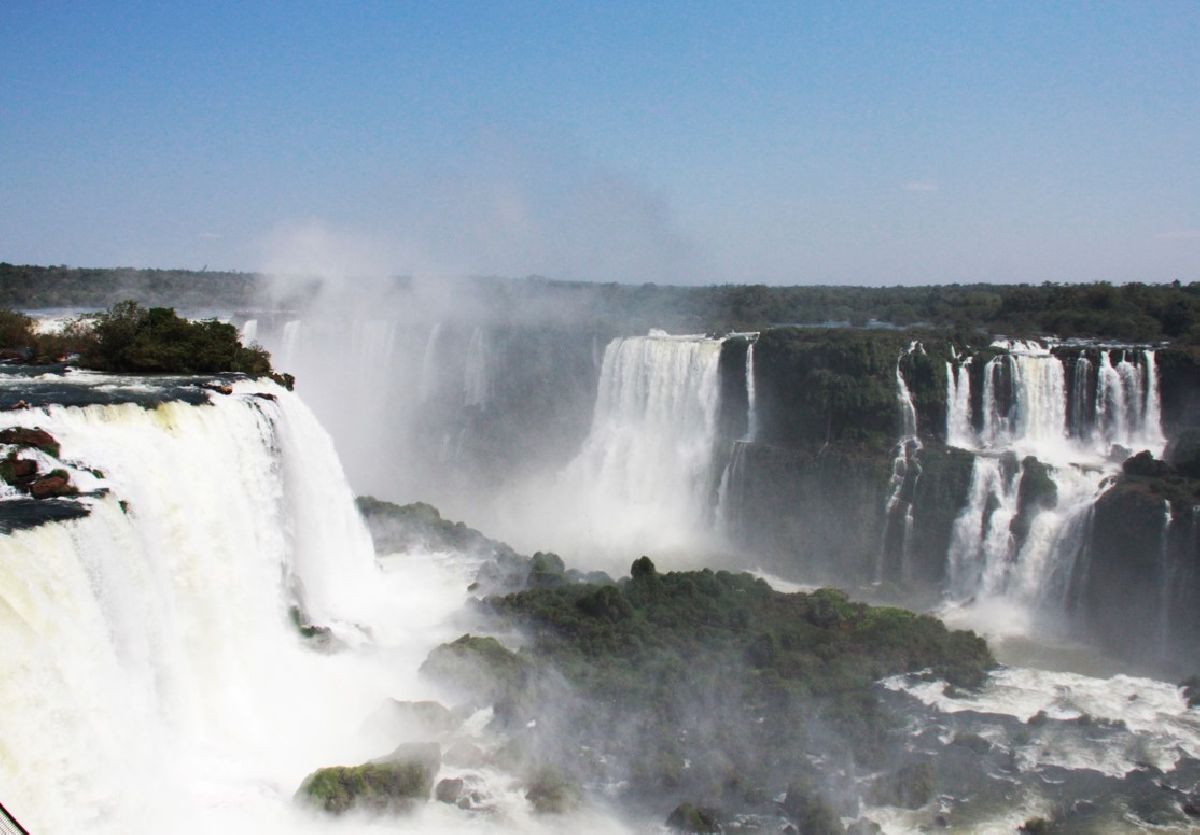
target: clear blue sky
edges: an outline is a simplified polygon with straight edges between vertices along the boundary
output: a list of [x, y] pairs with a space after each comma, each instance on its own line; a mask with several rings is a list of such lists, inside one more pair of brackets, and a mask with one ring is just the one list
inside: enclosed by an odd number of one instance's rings
[[963, 281], [1200, 280], [1200, 2], [1060, 3], [466, 3], [61, 3], [8, 0], [0, 5], [0, 261], [82, 265], [442, 273], [541, 274], [623, 281], [889, 284]]

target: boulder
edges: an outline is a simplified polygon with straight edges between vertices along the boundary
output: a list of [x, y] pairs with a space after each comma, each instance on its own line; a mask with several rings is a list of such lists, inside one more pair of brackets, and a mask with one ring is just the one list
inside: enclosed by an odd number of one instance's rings
[[1144, 450], [1126, 459], [1122, 465], [1122, 470], [1126, 475], [1156, 477], [1162, 477], [1170, 474], [1171, 466], [1164, 461], [1155, 459], [1149, 450]]
[[41, 429], [21, 427], [13, 427], [0, 430], [0, 444], [9, 444], [26, 447], [35, 447], [56, 458], [60, 456], [60, 445], [49, 433]]
[[535, 811], [540, 814], [561, 814], [572, 811], [580, 805], [581, 795], [579, 787], [555, 772], [547, 770], [537, 775], [529, 784], [525, 797], [532, 803]]
[[66, 495], [71, 495], [76, 492], [65, 476], [52, 473], [34, 481], [30, 487], [30, 493], [36, 499], [46, 499]]
[[694, 833], [716, 833], [721, 831], [719, 820], [720, 816], [718, 811], [713, 809], [697, 807], [690, 803], [684, 801], [667, 817], [666, 826], [677, 832]]
[[464, 783], [463, 779], [444, 779], [439, 781], [435, 789], [435, 797], [437, 801], [449, 804], [457, 804], [463, 793]]
[[466, 634], [453, 642], [435, 647], [420, 668], [422, 674], [440, 683], [457, 687], [483, 702], [493, 702], [517, 691], [524, 685], [529, 665], [524, 659], [507, 649], [494, 638], [473, 636]]

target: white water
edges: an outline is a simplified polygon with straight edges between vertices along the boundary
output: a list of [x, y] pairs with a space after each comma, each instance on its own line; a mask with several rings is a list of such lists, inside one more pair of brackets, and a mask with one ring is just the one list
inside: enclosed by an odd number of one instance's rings
[[[379, 567], [328, 437], [296, 397], [269, 384], [244, 382], [206, 407], [171, 403], [149, 411], [130, 405], [5, 412], [0, 424], [44, 427], [62, 443], [63, 457], [102, 470], [109, 496], [92, 501], [90, 517], [0, 536], [0, 681], [5, 709], [0, 714], [0, 799], [34, 833], [301, 833], [394, 831], [394, 822], [350, 816], [335, 822], [300, 808], [291, 797], [304, 776], [319, 766], [356, 763], [386, 753], [402, 741], [363, 724], [388, 698], [436, 698], [414, 675], [428, 648], [459, 633], [448, 617], [462, 605], [471, 568], [452, 555], [394, 558]], [[404, 824], [423, 833], [536, 828], [517, 787], [501, 775], [489, 775], [497, 816], [485, 819], [433, 802]], [[331, 655], [304, 646], [288, 619], [288, 606], [297, 596], [314, 622], [330, 625], [349, 646]], [[615, 826], [588, 818], [575, 827], [615, 832]], [[276, 402], [252, 398], [251, 390], [269, 390]]]
[[[1112, 443], [1162, 454], [1161, 405], [1153, 350], [1140, 350], [1141, 365], [1128, 360], [1123, 350], [1115, 367], [1109, 351], [1101, 351], [1094, 397], [1089, 399], [1089, 361], [1082, 356], [1074, 360], [1076, 375], [1069, 393], [1064, 362], [1034, 342], [1009, 345], [1013, 352], [988, 361], [983, 372], [982, 429], [977, 435], [971, 428], [970, 380], [966, 361], [947, 368], [947, 442], [976, 452], [967, 502], [956, 519], [947, 560], [947, 598], [952, 601], [969, 601], [979, 613], [976, 629], [1041, 629], [1039, 613], [1062, 613], [1080, 554], [1086, 545], [1091, 510], [1108, 476], [1119, 470], [1119, 462], [1109, 458]], [[1048, 475], [1058, 492], [1054, 507], [1036, 509], [1025, 541], [1019, 544], [1009, 528], [1016, 514], [1025, 456], [1033, 456], [1049, 466]], [[1001, 600], [1012, 614], [1000, 625], [993, 616]], [[1011, 380], [1011, 394], [1002, 400], [998, 388]]]
[[491, 376], [489, 372], [489, 355], [486, 337], [482, 327], [476, 327], [471, 335], [466, 354], [464, 372], [464, 404], [469, 407], [480, 407], [487, 403], [491, 396]]
[[746, 380], [747, 404], [747, 428], [745, 438], [747, 442], [754, 442], [758, 434], [758, 418], [757, 389], [754, 354], [757, 339], [752, 339], [747, 345], [745, 374]]
[[[1154, 350], [1136, 349], [1140, 362], [1132, 362], [1133, 350], [1101, 350], [1094, 395], [1089, 399], [1088, 373], [1092, 364], [1083, 355], [1074, 361], [1077, 375], [1069, 393], [1063, 360], [1030, 343], [1021, 343], [1012, 354], [1000, 355], [986, 362], [983, 374], [981, 430], [977, 435], [972, 428], [969, 359], [956, 365], [947, 364], [947, 443], [968, 449], [1011, 450], [1047, 461], [1103, 462], [1109, 457], [1111, 445], [1117, 444], [1133, 450], [1147, 449], [1160, 456], [1166, 441], [1161, 428], [1161, 400]], [[997, 387], [1005, 383], [1005, 376], [1011, 380], [1011, 405], [1005, 410]], [[1081, 431], [1085, 421], [1094, 427], [1090, 433]], [[1121, 354], [1114, 366], [1112, 353]]]
[[258, 332], [258, 319], [247, 319], [244, 323], [241, 329], [240, 340], [244, 345], [256, 344]]
[[1200, 757], [1200, 712], [1188, 708], [1180, 687], [1151, 679], [1122, 675], [1105, 678], [1070, 673], [1010, 667], [993, 673], [980, 693], [958, 693], [954, 699], [945, 695], [943, 682], [921, 682], [902, 675], [884, 680], [885, 687], [903, 691], [946, 714], [965, 711], [1012, 716], [1024, 722], [1041, 711], [1052, 719], [1071, 720], [1086, 714], [1096, 719], [1124, 722], [1127, 728], [1113, 739], [1090, 740], [1086, 734], [1061, 734], [1051, 725], [1031, 730], [1031, 740], [1014, 748], [1015, 763], [1023, 772], [1042, 765], [1054, 765], [1072, 769], [1090, 769], [1113, 776], [1124, 776], [1146, 761], [1163, 770], [1171, 770], [1181, 755]]
[[972, 358], [968, 358], [956, 367], [946, 362], [947, 387], [946, 400], [948, 405], [947, 424], [947, 445], [965, 447], [973, 443], [973, 432], [970, 420], [970, 383], [969, 368]]
[[618, 555], [623, 566], [640, 553], [683, 547], [711, 524], [712, 455], [715, 442], [719, 392], [718, 369], [721, 341], [700, 336], [672, 336], [657, 331], [648, 336], [613, 339], [605, 350], [591, 430], [580, 452], [559, 477], [558, 488], [570, 505], [570, 540]]
[[911, 537], [914, 520], [912, 502], [900, 499], [910, 472], [914, 471], [913, 486], [920, 475], [920, 466], [916, 457], [922, 446], [918, 433], [917, 414], [910, 390], [902, 374], [901, 363], [905, 357], [919, 350], [924, 353], [923, 346], [914, 341], [906, 351], [901, 352], [897, 359], [895, 371], [898, 407], [901, 420], [900, 436], [896, 446], [889, 486], [889, 496], [885, 508], [885, 519], [879, 555], [876, 561], [875, 582], [881, 582], [884, 578], [884, 565], [893, 519], [902, 504], [900, 543], [900, 576], [903, 581], [910, 580], [911, 550]]

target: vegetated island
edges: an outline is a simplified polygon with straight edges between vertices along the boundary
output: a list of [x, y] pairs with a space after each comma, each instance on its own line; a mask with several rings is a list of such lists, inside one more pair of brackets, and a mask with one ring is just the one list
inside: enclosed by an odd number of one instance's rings
[[244, 346], [234, 325], [214, 320], [192, 321], [177, 315], [172, 307], [145, 308], [133, 301], [124, 301], [99, 314], [77, 318], [58, 333], [39, 333], [31, 316], [10, 310], [0, 310], [0, 359], [12, 363], [47, 364], [66, 361], [70, 357], [79, 368], [109, 372], [140, 374], [202, 374], [239, 373], [254, 377], [270, 377], [290, 390], [295, 384], [291, 375], [273, 372], [268, 351], [256, 345]]
[[[424, 676], [462, 696], [447, 718], [491, 706], [497, 750], [473, 753], [475, 766], [490, 764], [523, 776], [529, 800], [541, 812], [567, 812], [585, 796], [608, 797], [642, 814], [659, 815], [684, 831], [713, 831], [735, 819], [747, 825], [790, 819], [805, 833], [842, 833], [840, 817], [862, 800], [915, 807], [928, 803], [938, 786], [937, 762], [905, 755], [900, 719], [880, 700], [876, 682], [889, 675], [922, 672], [962, 690], [979, 687], [996, 663], [983, 640], [971, 632], [949, 630], [934, 617], [853, 602], [838, 590], [782, 593], [752, 575], [710, 570], [660, 573], [646, 556], [633, 562], [630, 576], [617, 581], [565, 569], [560, 557], [542, 552], [528, 559], [460, 524], [447, 523], [428, 505], [399, 506], [363, 498], [371, 530], [395, 545], [455, 543], [495, 554], [500, 566], [485, 562], [475, 590], [492, 592], [474, 604], [486, 632], [523, 635], [528, 643], [515, 653], [494, 638], [471, 633], [434, 649], [421, 668]], [[305, 780], [299, 795], [329, 811], [396, 808], [427, 795], [433, 774], [414, 775], [414, 766], [434, 759], [426, 748], [408, 745], [388, 757], [354, 768], [321, 769]], [[445, 737], [447, 759], [458, 759], [464, 745]]]

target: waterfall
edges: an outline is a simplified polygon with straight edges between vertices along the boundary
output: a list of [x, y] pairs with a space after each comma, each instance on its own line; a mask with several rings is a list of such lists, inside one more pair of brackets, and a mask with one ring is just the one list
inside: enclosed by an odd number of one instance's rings
[[992, 456], [975, 456], [967, 503], [954, 522], [948, 565], [949, 592], [952, 597], [962, 599], [981, 593], [991, 593], [1001, 588], [1006, 575], [1013, 542], [1010, 526], [1016, 511], [1021, 472], [1011, 461]]
[[[1005, 343], [1008, 352], [991, 358], [982, 370], [981, 431], [976, 438], [970, 432], [970, 379], [964, 363], [947, 367], [946, 408], [947, 442], [976, 452], [967, 499], [954, 522], [946, 564], [946, 593], [949, 600], [978, 602], [1003, 599], [1006, 611], [1022, 613], [1004, 627], [1028, 628], [1031, 615], [1039, 611], [1066, 612], [1085, 581], [1093, 506], [1120, 462], [1109, 458], [1112, 444], [1162, 454], [1161, 403], [1153, 349], [1101, 349], [1094, 364], [1083, 352], [1070, 361], [1032, 343]], [[1020, 494], [1030, 465], [1026, 456], [1037, 458], [1038, 480], [1048, 479], [1054, 489], [1030, 487], [1043, 496], [1026, 502]]]
[[302, 322], [298, 320], [289, 320], [284, 324], [282, 336], [280, 353], [274, 364], [279, 368], [284, 369], [294, 367], [299, 357], [298, 348]]
[[989, 448], [1005, 442], [1008, 428], [1007, 414], [1001, 415], [997, 401], [997, 379], [1006, 365], [1008, 356], [997, 356], [988, 361], [984, 367], [983, 376], [981, 444]]
[[1069, 399], [1069, 435], [1075, 439], [1087, 438], [1089, 427], [1094, 419], [1092, 399], [1089, 395], [1092, 363], [1082, 351], [1074, 363], [1071, 395]]
[[487, 339], [483, 329], [477, 326], [472, 332], [465, 358], [463, 391], [464, 405], [471, 407], [480, 407], [487, 403], [491, 397]]
[[671, 336], [655, 330], [648, 336], [613, 339], [605, 349], [590, 433], [576, 459], [570, 463], [560, 478], [560, 489], [575, 502], [570, 515], [583, 520], [582, 528], [572, 521], [573, 540], [583, 533], [586, 543], [623, 548], [675, 547], [709, 526], [713, 487], [712, 458], [715, 445], [719, 391], [718, 366], [722, 340], [695, 336]]
[[736, 541], [741, 533], [740, 510], [744, 507], [746, 482], [745, 475], [745, 455], [748, 443], [738, 440], [733, 446], [728, 466], [724, 470], [718, 489], [716, 520], [721, 532], [730, 541]]
[[[329, 656], [304, 648], [289, 620], [288, 607], [295, 602], [313, 622], [331, 626], [345, 641], [362, 641], [364, 627], [386, 634], [385, 610], [369, 535], [360, 520], [329, 438], [295, 395], [266, 383], [242, 382], [207, 406], [170, 402], [149, 410], [133, 404], [22, 410], [0, 414], [0, 424], [44, 427], [61, 443], [64, 458], [102, 471], [107, 496], [89, 499], [90, 516], [0, 535], [0, 671], [5, 708], [0, 714], [0, 791], [9, 810], [33, 832], [152, 833], [307, 831], [290, 798], [302, 776], [316, 766], [383, 752], [358, 736], [357, 725], [388, 693], [396, 675], [381, 668], [367, 672], [355, 655]], [[268, 390], [274, 402], [252, 396]]]
[[1141, 436], [1144, 444], [1157, 454], [1161, 454], [1167, 442], [1162, 427], [1160, 382], [1158, 375], [1155, 351], [1150, 348], [1142, 352], [1145, 377], [1146, 398], [1142, 418]]
[[973, 445], [974, 437], [971, 421], [971, 394], [969, 368], [972, 359], [968, 357], [955, 368], [950, 362], [946, 362], [947, 444], [951, 446], [966, 447]]
[[442, 325], [440, 321], [431, 326], [422, 357], [419, 388], [421, 402], [427, 402], [435, 392], [437, 381], [437, 364], [439, 341], [442, 330]]
[[982, 372], [981, 419], [978, 437], [971, 430], [971, 382], [968, 370], [969, 358], [956, 367], [947, 362], [946, 405], [947, 443], [954, 446], [1000, 451], [1012, 449], [1047, 460], [1103, 460], [1114, 443], [1133, 450], [1148, 449], [1159, 456], [1166, 442], [1161, 430], [1161, 396], [1153, 349], [1123, 350], [1114, 366], [1112, 349], [1100, 349], [1093, 392], [1091, 384], [1093, 364], [1082, 352], [1073, 362], [1068, 376], [1066, 361], [1028, 343], [1012, 343], [1014, 352], [998, 355], [987, 361]]
[[755, 373], [754, 351], [757, 337], [748, 342], [746, 354], [746, 366], [745, 371], [747, 399], [747, 427], [745, 439], [749, 442], [754, 442], [757, 436], [758, 427], [757, 388]]
[[258, 323], [257, 319], [249, 319], [244, 322], [241, 331], [241, 339], [242, 343], [248, 345], [257, 343]]
[[[883, 581], [889, 541], [892, 537], [893, 519], [903, 503], [900, 539], [900, 576], [903, 581], [911, 580], [911, 537], [914, 519], [913, 514], [912, 492], [920, 475], [920, 465], [915, 456], [923, 448], [919, 437], [915, 405], [901, 369], [903, 358], [923, 349], [920, 343], [912, 342], [906, 352], [902, 350], [897, 359], [895, 373], [898, 407], [900, 418], [900, 435], [896, 448], [889, 485], [889, 494], [885, 507], [885, 519], [879, 555], [876, 561], [875, 583]], [[909, 497], [903, 498], [907, 485]]]

